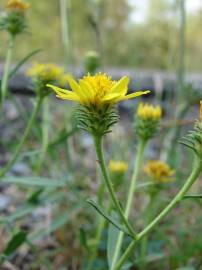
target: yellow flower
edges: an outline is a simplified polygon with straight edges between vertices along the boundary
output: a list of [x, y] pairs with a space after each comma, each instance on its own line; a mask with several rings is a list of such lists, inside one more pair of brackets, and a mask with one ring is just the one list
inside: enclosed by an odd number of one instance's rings
[[32, 67], [28, 70], [27, 74], [34, 79], [41, 80], [41, 81], [50, 82], [55, 81], [60, 79], [60, 78], [63, 74], [63, 69], [59, 67], [54, 64], [50, 63], [44, 64], [34, 63]]
[[162, 112], [161, 107], [159, 106], [155, 106], [147, 104], [140, 103], [137, 110], [137, 116], [142, 119], [147, 120], [151, 120], [149, 119], [155, 120], [159, 120], [161, 118]]
[[110, 160], [109, 164], [109, 168], [110, 172], [114, 173], [118, 173], [122, 174], [126, 172], [128, 170], [128, 166], [127, 163], [126, 163], [123, 161], [118, 161]]
[[9, 0], [6, 5], [6, 9], [9, 11], [12, 11], [25, 12], [30, 6], [31, 5], [20, 0]]
[[200, 111], [199, 116], [201, 124], [202, 122], [202, 99], [200, 102]]
[[169, 165], [162, 161], [158, 160], [151, 160], [153, 161], [149, 161], [144, 167], [144, 172], [155, 181], [157, 182], [164, 183], [171, 182], [175, 179], [174, 178], [175, 171], [171, 169]]
[[62, 74], [60, 77], [59, 81], [59, 85], [62, 86], [62, 87], [67, 85], [68, 84], [68, 80], [72, 78], [72, 75], [70, 74]]
[[68, 81], [72, 91], [60, 88], [52, 85], [47, 85], [50, 87], [56, 92], [56, 97], [66, 100], [71, 100], [79, 103], [83, 105], [92, 106], [99, 108], [107, 104], [112, 105], [120, 101], [125, 100], [145, 94], [149, 93], [151, 91], [142, 91], [133, 93], [127, 95], [128, 88], [129, 78], [125, 76], [118, 81], [113, 81], [110, 77], [105, 74], [99, 73], [93, 76], [89, 75], [85, 76], [81, 79], [80, 79], [78, 83], [73, 79], [69, 78]]

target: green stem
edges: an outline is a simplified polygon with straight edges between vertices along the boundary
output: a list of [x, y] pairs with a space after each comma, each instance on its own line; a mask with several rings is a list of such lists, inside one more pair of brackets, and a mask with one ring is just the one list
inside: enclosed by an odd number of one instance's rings
[[131, 253], [134, 249], [138, 242], [156, 226], [176, 205], [176, 204], [180, 202], [183, 197], [186, 193], [191, 187], [200, 174], [202, 169], [202, 161], [198, 159], [196, 163], [194, 163], [194, 167], [191, 174], [183, 186], [178, 193], [173, 199], [163, 210], [145, 229], [137, 235], [136, 240], [135, 240], [130, 244], [125, 252], [122, 256], [113, 270], [119, 270], [125, 262]]
[[44, 102], [43, 108], [43, 112], [42, 129], [42, 147], [41, 154], [39, 158], [39, 162], [38, 164], [37, 171], [40, 172], [41, 168], [45, 158], [49, 142], [49, 114], [49, 100], [47, 97]]
[[[146, 143], [144, 140], [141, 140], [138, 146], [137, 153], [135, 161], [133, 173], [132, 178], [129, 189], [127, 199], [125, 211], [125, 218], [128, 219], [131, 209], [133, 201], [133, 199], [137, 184], [137, 180], [139, 172], [142, 159]], [[121, 231], [118, 236], [117, 244], [116, 245], [113, 258], [112, 261], [112, 270], [115, 265], [119, 255], [123, 240], [124, 235], [125, 234]]]
[[106, 186], [107, 186], [110, 197], [116, 209], [119, 214], [123, 224], [125, 225], [129, 232], [134, 238], [136, 237], [135, 233], [133, 229], [125, 217], [124, 213], [120, 205], [115, 193], [112, 182], [111, 181], [108, 174], [104, 158], [102, 147], [102, 137], [98, 136], [94, 136], [94, 142], [97, 155], [99, 163], [105, 182]]
[[4, 168], [0, 171], [0, 178], [4, 176], [11, 168], [14, 164], [18, 157], [24, 144], [26, 139], [29, 134], [32, 127], [35, 119], [38, 113], [41, 106], [42, 102], [43, 99], [39, 97], [37, 101], [37, 103], [29, 121], [22, 137], [20, 142], [17, 146], [15, 151], [12, 157], [8, 162]]
[[[145, 214], [144, 223], [146, 227], [149, 223], [153, 215], [155, 203], [156, 201], [156, 197], [157, 193], [153, 194], [150, 194], [150, 197]], [[146, 266], [146, 261], [145, 259], [147, 251], [148, 238], [148, 234], [142, 239], [141, 244], [141, 253], [140, 255], [141, 269], [144, 270]]]
[[4, 72], [2, 77], [1, 88], [1, 104], [3, 104], [6, 96], [7, 94], [7, 88], [9, 76], [9, 70], [11, 62], [13, 49], [14, 41], [14, 37], [11, 35], [9, 35], [8, 47], [6, 56]]

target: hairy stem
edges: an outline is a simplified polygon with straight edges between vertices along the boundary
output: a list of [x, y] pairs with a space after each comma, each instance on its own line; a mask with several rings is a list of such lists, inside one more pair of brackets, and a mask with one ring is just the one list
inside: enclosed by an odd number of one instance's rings
[[[128, 219], [131, 209], [133, 201], [134, 193], [136, 191], [137, 181], [138, 176], [139, 172], [140, 166], [142, 159], [146, 143], [145, 141], [141, 140], [138, 146], [137, 153], [135, 161], [133, 173], [132, 178], [129, 189], [127, 199], [125, 211], [125, 218]], [[121, 248], [124, 236], [124, 232], [120, 232], [118, 236], [117, 244], [116, 245], [112, 262], [112, 270], [115, 265], [119, 255]]]
[[126, 227], [131, 235], [135, 238], [136, 237], [135, 233], [133, 229], [125, 217], [124, 213], [117, 198], [114, 190], [113, 185], [109, 177], [106, 166], [103, 153], [102, 146], [102, 137], [98, 136], [95, 136], [94, 138], [94, 142], [97, 155], [99, 164], [101, 169], [102, 174], [110, 196], [110, 198], [114, 205], [116, 209], [120, 216], [120, 218], [122, 222]]
[[42, 165], [45, 159], [46, 154], [49, 142], [49, 128], [50, 122], [49, 115], [50, 117], [49, 108], [49, 100], [47, 97], [44, 101], [43, 108], [42, 125], [42, 148], [39, 159], [37, 166], [37, 172], [40, 172], [42, 167]]

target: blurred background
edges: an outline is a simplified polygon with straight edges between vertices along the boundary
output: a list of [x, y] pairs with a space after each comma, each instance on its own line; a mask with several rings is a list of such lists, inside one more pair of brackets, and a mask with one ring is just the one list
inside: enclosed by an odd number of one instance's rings
[[[67, 63], [76, 66], [80, 66], [86, 51], [95, 50], [99, 52], [102, 56], [102, 61], [104, 66], [109, 66], [128, 67], [142, 69], [159, 69], [169, 71], [175, 71], [179, 58], [180, 5], [180, 1], [172, 0], [144, 0], [140, 1], [132, 0], [91, 0], [61, 1], [49, 0], [51, 1], [39, 1], [30, 0], [32, 7], [29, 11], [29, 32], [18, 38], [15, 54], [15, 60], [19, 59], [27, 53], [31, 48], [35, 49], [40, 48], [45, 50], [35, 58], [44, 61], [54, 61], [63, 64], [65, 54]], [[202, 59], [202, 2], [199, 0], [186, 0], [186, 67], [188, 71], [200, 71]], [[67, 5], [67, 25], [61, 26], [61, 15], [64, 11], [63, 5]], [[0, 61], [3, 61], [3, 57], [5, 53], [5, 43], [6, 38], [2, 35], [1, 40]], [[0, 2], [2, 10], [4, 5], [5, 1], [1, 0]]]

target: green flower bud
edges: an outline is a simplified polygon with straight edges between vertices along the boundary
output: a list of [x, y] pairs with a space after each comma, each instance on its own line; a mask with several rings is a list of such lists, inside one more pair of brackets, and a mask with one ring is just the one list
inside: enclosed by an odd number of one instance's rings
[[157, 132], [158, 132], [159, 128], [159, 123], [161, 118], [162, 112], [160, 106], [155, 106], [147, 104], [140, 103], [140, 104], [138, 107], [137, 112], [135, 116], [134, 128], [138, 138], [142, 139], [146, 141], [154, 137]]

